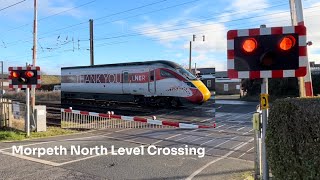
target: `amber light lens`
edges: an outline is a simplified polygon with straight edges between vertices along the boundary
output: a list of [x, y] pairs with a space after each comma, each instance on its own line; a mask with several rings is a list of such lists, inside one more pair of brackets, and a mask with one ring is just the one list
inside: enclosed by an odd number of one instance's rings
[[19, 73], [15, 71], [12, 71], [11, 74], [12, 78], [18, 78], [19, 77]]
[[296, 41], [294, 37], [290, 35], [291, 36], [286, 36], [283, 38], [282, 39], [280, 42], [279, 46], [281, 47], [279, 48], [286, 51], [289, 50], [294, 46]]
[[250, 39], [246, 39], [243, 43], [242, 47], [245, 52], [250, 53], [254, 51], [257, 47], [257, 43], [255, 39], [253, 38], [248, 38]]
[[29, 78], [30, 78], [34, 76], [34, 73], [32, 71], [28, 71], [24, 74]]

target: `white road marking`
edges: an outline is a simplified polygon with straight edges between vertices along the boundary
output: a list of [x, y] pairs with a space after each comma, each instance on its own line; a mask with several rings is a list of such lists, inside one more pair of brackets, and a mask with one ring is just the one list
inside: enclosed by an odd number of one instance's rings
[[234, 149], [238, 146], [243, 144], [245, 142], [241, 142], [241, 143], [236, 145], [231, 148], [232, 149]]
[[[62, 166], [63, 165], [72, 163], [84, 160], [89, 159], [100, 156], [102, 155], [99, 154], [95, 155], [86, 157], [73, 160], [68, 161], [61, 163], [60, 163], [56, 166]], [[110, 154], [111, 153], [107, 153], [106, 155]]]
[[215, 118], [207, 118], [209, 119], [205, 119], [199, 122], [205, 122], [213, 119]]
[[244, 153], [239, 156], [238, 158], [240, 158], [253, 149], [255, 148], [253, 147], [251, 148]]
[[241, 131], [239, 130], [246, 128], [244, 127], [246, 126], [242, 127], [236, 130], [237, 131]]
[[236, 136], [232, 138], [221, 143], [217, 145], [212, 148], [211, 148], [205, 152], [208, 152], [213, 149], [222, 145], [240, 136]]
[[165, 140], [166, 140], [179, 136], [183, 134], [176, 134], [174, 135], [173, 135], [164, 139], [157, 141], [151, 144], [153, 144], [154, 145], [159, 143]]
[[[165, 140], [171, 139], [171, 138], [179, 136], [186, 133], [197, 131], [199, 129], [194, 129], [196, 130], [187, 131], [181, 134], [177, 134], [166, 138], [162, 140], [157, 141], [154, 143], [153, 144], [153, 145], [161, 142]], [[190, 136], [186, 136], [177, 140], [174, 141], [176, 141], [181, 140], [187, 137], [188, 137]]]
[[[7, 152], [2, 151], [5, 150], [10, 149], [13, 147], [8, 147], [10, 148], [5, 148], [0, 150], [0, 153], [7, 155], [8, 155], [22, 159], [23, 159], [27, 160], [44, 164], [54, 166], [60, 166], [61, 163], [57, 163], [40, 159], [22, 155], [14, 154]], [[37, 145], [42, 144], [46, 144], [55, 142], [68, 141], [80, 139], [88, 139], [96, 137], [109, 137], [105, 135], [111, 134], [113, 133], [105, 133], [107, 134], [93, 136], [83, 137], [77, 138], [65, 139], [53, 141], [42, 142], [29, 144], [23, 145], [21, 145], [22, 147], [29, 146]], [[85, 157], [85, 159], [88, 159], [92, 157], [93, 156], [88, 156], [90, 157]], [[67, 162], [64, 162], [64, 164], [67, 164]], [[128, 129], [123, 129], [126, 130], [130, 130]], [[76, 161], [80, 161], [79, 159]], [[97, 156], [96, 154], [95, 158]], [[77, 160], [72, 160], [75, 161]], [[122, 129], [121, 131], [123, 131]], [[82, 159], [84, 159], [83, 157]]]
[[40, 159], [31, 157], [18, 154], [13, 154], [9, 152], [0, 151], [1, 154], [3, 154], [15, 157], [22, 159], [31, 161], [44, 164], [52, 166], [59, 166], [59, 163], [57, 163], [53, 162]]
[[230, 129], [237, 126], [238, 125], [234, 125], [232, 126], [231, 126], [225, 129], [221, 130], [217, 131], [219, 132], [222, 132], [228, 129]]
[[253, 138], [251, 139], [245, 143], [244, 143], [236, 148], [234, 150], [230, 151], [223, 156], [212, 161], [206, 164], [194, 172], [187, 178], [186, 179], [186, 180], [190, 180], [194, 178], [194, 177], [200, 173], [209, 166], [217, 162], [226, 158], [237, 150], [249, 143], [253, 141], [254, 140]]
[[216, 129], [222, 127], [226, 125], [227, 124], [223, 124], [217, 127], [216, 128]]
[[242, 134], [245, 135], [254, 130], [255, 129], [252, 129], [248, 131], [244, 133]]
[[[193, 140], [188, 142], [188, 143], [196, 141], [205, 137], [200, 137], [198, 138], [197, 138]], [[186, 145], [188, 144], [185, 144], [178, 146], [181, 147], [185, 145]]]
[[216, 140], [215, 137], [214, 139], [207, 141], [199, 145], [201, 146], [208, 143]]
[[[96, 136], [81, 137], [77, 138], [65, 139], [52, 141], [48, 141], [42, 142], [34, 143], [23, 145], [21, 145], [22, 147], [29, 146], [37, 145], [42, 144], [53, 143], [53, 142], [68, 141], [82, 139], [88, 139], [96, 137], [100, 137], [103, 135], [94, 135]], [[8, 147], [10, 148], [6, 148], [0, 149], [0, 151], [10, 149], [13, 147]], [[106, 135], [108, 134], [112, 134], [110, 133], [106, 133]]]
[[[84, 160], [90, 159], [93, 158], [100, 156], [102, 156], [102, 154], [97, 154], [99, 155], [90, 156], [78, 159], [65, 162], [57, 164], [59, 165], [57, 166], [61, 166], [63, 165], [72, 163], [77, 162]], [[145, 144], [146, 146], [146, 143], [144, 143], [136, 141], [130, 140], [119, 138], [114, 137], [110, 136], [104, 136], [111, 139], [117, 139], [127, 142], [142, 144]], [[178, 135], [179, 135], [181, 134], [177, 134], [172, 136], [166, 138], [166, 139], [170, 139]], [[152, 144], [154, 145], [162, 141], [164, 140], [159, 141]], [[106, 155], [110, 154], [111, 153], [107, 153]]]

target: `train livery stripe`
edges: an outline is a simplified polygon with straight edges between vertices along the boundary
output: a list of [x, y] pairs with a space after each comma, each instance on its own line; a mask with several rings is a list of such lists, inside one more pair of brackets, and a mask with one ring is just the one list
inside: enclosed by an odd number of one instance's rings
[[83, 111], [68, 109], [61, 109], [61, 112], [65, 112], [69, 113], [85, 115], [102, 117], [107, 118], [121, 119], [122, 120], [128, 121], [143, 122], [149, 124], [161, 125], [187, 129], [209, 128], [215, 128], [216, 126], [215, 122], [212, 126], [200, 125], [192, 124], [176, 122], [166, 121], [156, 120], [139, 117], [124, 116], [118, 115], [113, 115], [101, 113], [91, 112]]

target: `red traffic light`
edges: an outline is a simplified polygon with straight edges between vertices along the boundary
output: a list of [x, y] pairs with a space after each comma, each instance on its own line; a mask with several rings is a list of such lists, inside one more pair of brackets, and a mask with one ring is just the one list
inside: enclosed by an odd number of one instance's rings
[[30, 78], [34, 76], [34, 73], [31, 71], [26, 71], [25, 73], [26, 77]]
[[12, 78], [18, 78], [19, 77], [19, 73], [15, 71], [12, 71], [11, 74]]
[[245, 40], [242, 45], [243, 50], [247, 52], [248, 53], [250, 53], [254, 51], [257, 47], [257, 41], [253, 38], [249, 38]]
[[295, 44], [296, 40], [293, 36], [289, 35], [287, 36], [286, 36], [283, 38], [282, 39], [280, 42], [279, 46], [280, 48], [281, 49], [285, 51], [286, 51], [292, 48]]

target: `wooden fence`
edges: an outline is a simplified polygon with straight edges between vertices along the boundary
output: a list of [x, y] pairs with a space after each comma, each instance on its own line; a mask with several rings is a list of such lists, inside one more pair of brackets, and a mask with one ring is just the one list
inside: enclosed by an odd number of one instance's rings
[[0, 97], [0, 128], [3, 127], [5, 127], [12, 128], [20, 130], [24, 130], [25, 126], [25, 115], [26, 105], [18, 102], [13, 101], [8, 99], [3, 98], [1, 99]]

